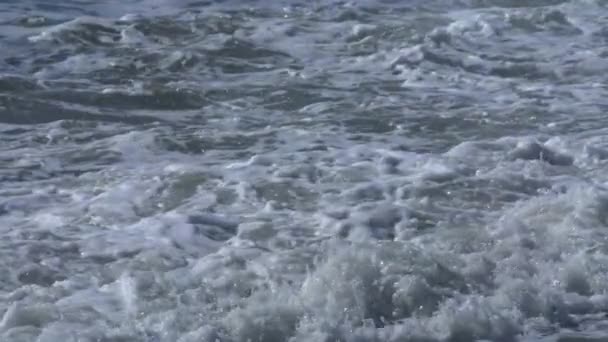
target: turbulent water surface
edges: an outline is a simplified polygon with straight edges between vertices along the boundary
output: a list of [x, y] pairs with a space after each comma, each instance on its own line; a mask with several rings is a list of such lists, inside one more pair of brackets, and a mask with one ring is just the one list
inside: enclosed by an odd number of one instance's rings
[[368, 0], [362, 1], [2, 0], [0, 10], [0, 340], [50, 342], [217, 342], [448, 341], [605, 341], [608, 337], [608, 96], [608, 2], [603, 0]]

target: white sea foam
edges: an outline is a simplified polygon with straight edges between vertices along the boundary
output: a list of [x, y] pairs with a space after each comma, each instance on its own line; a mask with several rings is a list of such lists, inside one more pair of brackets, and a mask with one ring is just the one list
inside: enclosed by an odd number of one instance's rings
[[283, 2], [279, 4], [148, 0], [124, 2], [123, 7], [107, 2], [35, 6], [26, 13], [44, 15], [45, 20], [19, 19], [26, 11], [20, 3], [5, 8], [12, 16], [0, 25], [7, 48], [0, 66], [0, 335], [1, 341], [180, 341], [272, 342], [277, 341], [598, 341], [606, 338], [608, 303], [608, 205], [607, 148], [602, 68], [607, 33], [599, 19], [606, 9], [600, 1], [445, 1]]

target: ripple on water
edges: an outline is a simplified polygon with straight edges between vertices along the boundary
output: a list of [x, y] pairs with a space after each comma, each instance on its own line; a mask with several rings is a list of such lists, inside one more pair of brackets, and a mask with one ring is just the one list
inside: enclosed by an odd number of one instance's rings
[[127, 0], [122, 3], [69, 1], [59, 4], [36, 0], [28, 4], [8, 1], [0, 10], [3, 53], [0, 62], [0, 254], [0, 341], [251, 341], [599, 341], [606, 338], [608, 303], [606, 129], [603, 71], [605, 48], [602, 1], [547, 0], [385, 1], [367, 0], [354, 3], [339, 1], [263, 3]]

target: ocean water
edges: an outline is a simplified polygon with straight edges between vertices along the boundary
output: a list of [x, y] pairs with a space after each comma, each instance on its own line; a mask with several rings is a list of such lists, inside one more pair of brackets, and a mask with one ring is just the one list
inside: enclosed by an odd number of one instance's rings
[[608, 341], [608, 1], [602, 0], [314, 0], [310, 1], [84, 0], [1, 0], [0, 13], [0, 342], [329, 342]]

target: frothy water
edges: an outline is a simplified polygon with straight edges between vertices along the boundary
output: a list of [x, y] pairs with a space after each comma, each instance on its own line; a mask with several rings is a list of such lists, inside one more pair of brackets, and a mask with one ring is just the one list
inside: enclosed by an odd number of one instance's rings
[[148, 342], [461, 341], [600, 341], [608, 339], [608, 132], [606, 89], [608, 3], [598, 0], [310, 1], [193, 1], [189, 0], [63, 1], [2, 1], [0, 16], [0, 275], [0, 341], [144, 341]]

